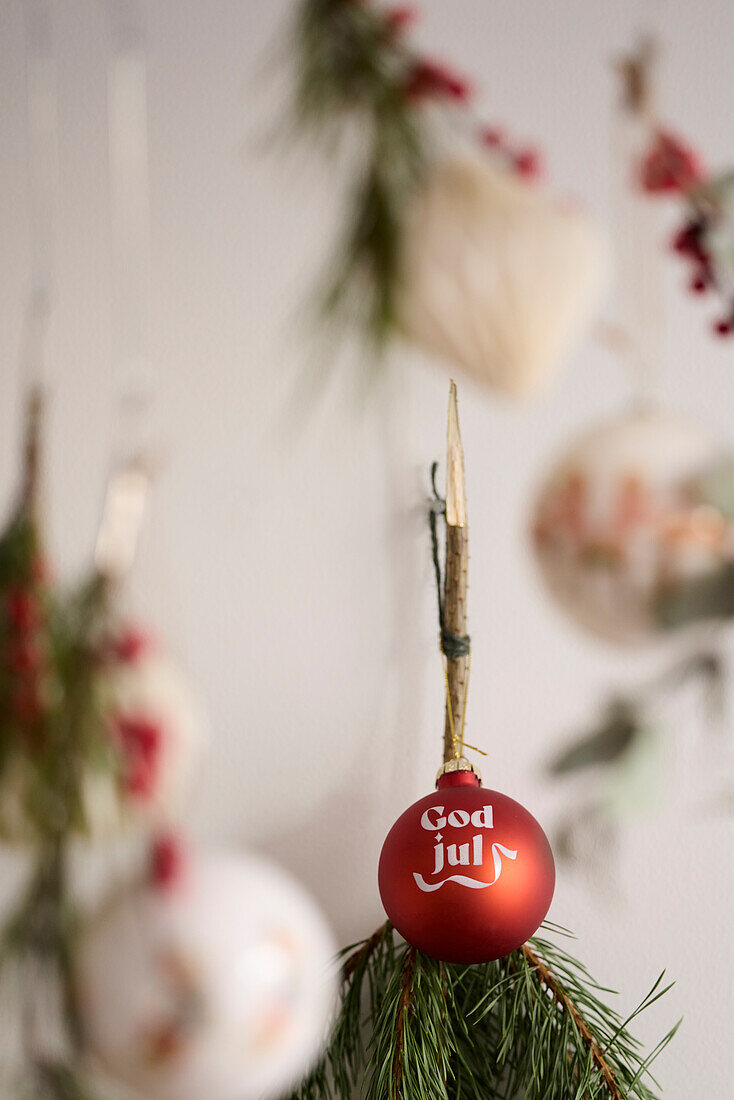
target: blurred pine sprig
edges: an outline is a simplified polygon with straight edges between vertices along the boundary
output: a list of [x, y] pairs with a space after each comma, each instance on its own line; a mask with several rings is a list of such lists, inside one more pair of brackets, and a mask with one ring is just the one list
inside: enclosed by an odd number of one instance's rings
[[[84, 773], [92, 764], [113, 774], [120, 764], [99, 710], [99, 662], [93, 642], [109, 611], [104, 582], [96, 575], [69, 594], [49, 583], [35, 512], [24, 500], [0, 538], [0, 834], [25, 841], [30, 861], [30, 875], [24, 890], [5, 916], [0, 933], [0, 998], [6, 995], [6, 978], [20, 973], [21, 1003], [17, 1003], [18, 987], [10, 983], [15, 1001], [5, 1007], [23, 1020], [23, 1064], [11, 1095], [28, 1100], [89, 1100], [91, 1095], [78, 1068], [81, 1036], [73, 969], [78, 921], [69, 886], [68, 862], [70, 834], [85, 830]], [[60, 1036], [67, 1057], [48, 1056], [37, 1044], [36, 1027], [26, 1028], [26, 1020], [34, 1021], [39, 1004], [56, 1004], [48, 1021], [52, 1044]]]
[[412, 18], [412, 8], [384, 8], [357, 0], [301, 0], [291, 33], [290, 48], [295, 73], [290, 122], [295, 134], [315, 137], [332, 159], [351, 136], [356, 146], [347, 215], [317, 299], [319, 318], [338, 333], [354, 331], [373, 354], [380, 352], [397, 325], [396, 294], [400, 271], [402, 234], [407, 204], [424, 171], [432, 133], [428, 117], [420, 108], [425, 101], [463, 101], [468, 95], [468, 84], [445, 66], [421, 58], [406, 45], [403, 31]]

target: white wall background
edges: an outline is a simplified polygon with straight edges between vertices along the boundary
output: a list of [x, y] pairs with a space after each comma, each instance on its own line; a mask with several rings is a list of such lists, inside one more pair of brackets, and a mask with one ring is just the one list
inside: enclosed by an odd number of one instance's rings
[[[390, 383], [360, 412], [347, 385], [337, 385], [294, 433], [285, 402], [306, 350], [293, 331], [294, 312], [332, 225], [335, 182], [308, 153], [268, 154], [263, 142], [276, 107], [275, 34], [290, 4], [229, 0], [154, 0], [148, 5], [153, 244], [153, 348], [156, 367], [155, 435], [165, 460], [136, 576], [139, 599], [174, 641], [209, 707], [213, 738], [186, 820], [201, 836], [265, 849], [310, 884], [344, 940], [367, 933], [381, 917], [375, 868], [382, 838], [395, 815], [432, 785], [442, 731], [442, 675], [435, 647], [435, 610], [423, 505], [428, 464], [443, 448], [447, 379], [441, 371], [405, 351], [396, 355]], [[551, 394], [527, 407], [504, 404], [463, 383], [461, 413], [468, 468], [472, 549], [470, 623], [475, 650], [468, 737], [490, 750], [484, 776], [550, 822], [568, 799], [540, 776], [540, 763], [567, 731], [590, 716], [602, 690], [642, 674], [640, 656], [625, 657], [580, 636], [542, 598], [524, 542], [525, 507], [534, 481], [569, 433], [619, 406], [628, 391], [625, 371], [608, 353], [589, 346], [578, 353]], [[717, 761], [722, 747], [700, 741], [693, 702], [673, 720], [669, 800], [656, 816], [635, 821], [624, 836], [615, 886], [561, 872], [551, 917], [579, 933], [579, 953], [629, 1009], [664, 965], [679, 984], [638, 1028], [648, 1041], [685, 1013], [684, 1027], [658, 1067], [668, 1100], [730, 1096], [732, 839], [726, 819], [692, 810], [683, 759]], [[48, 358], [54, 393], [48, 456], [49, 531], [60, 572], [71, 575], [88, 561], [108, 462], [111, 433], [111, 270], [107, 191], [105, 69], [108, 38], [104, 4], [86, 0], [56, 3], [60, 79], [61, 195], [58, 295]], [[478, 80], [480, 111], [543, 146], [556, 186], [578, 192], [602, 218], [609, 215], [610, 58], [631, 43], [641, 6], [629, 0], [590, 4], [584, 0], [427, 0], [418, 39]], [[0, 496], [7, 502], [14, 483], [18, 441], [18, 352], [29, 265], [22, 15], [20, 0], [4, 0], [0, 6]], [[664, 109], [717, 165], [732, 160], [734, 9], [724, 0], [659, 5], [667, 53]], [[671, 262], [667, 274], [667, 348], [659, 384], [666, 397], [733, 443], [734, 345], [708, 339], [704, 308], [678, 291], [683, 272]]]

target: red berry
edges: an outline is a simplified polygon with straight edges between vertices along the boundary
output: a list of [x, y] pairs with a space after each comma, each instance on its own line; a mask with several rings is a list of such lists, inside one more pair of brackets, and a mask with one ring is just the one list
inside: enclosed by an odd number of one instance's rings
[[486, 147], [500, 149], [504, 146], [505, 138], [503, 131], [497, 127], [487, 126], [481, 128], [479, 134], [480, 140]]
[[682, 256], [690, 255], [698, 243], [699, 232], [692, 226], [683, 226], [683, 228], [678, 230], [673, 236], [670, 242], [670, 248], [675, 252]]
[[23, 725], [31, 725], [39, 720], [42, 714], [42, 700], [39, 686], [35, 678], [28, 679], [24, 678], [15, 681], [11, 687], [10, 707], [13, 717]]
[[112, 642], [112, 650], [116, 659], [124, 663], [131, 663], [135, 661], [150, 648], [150, 638], [142, 631], [130, 626], [121, 632]]
[[390, 35], [394, 35], [399, 34], [416, 21], [418, 17], [418, 12], [415, 7], [408, 5], [394, 7], [385, 13], [385, 26]]
[[151, 846], [149, 861], [149, 873], [152, 884], [156, 887], [162, 889], [169, 889], [174, 886], [180, 881], [185, 862], [185, 855], [184, 846], [180, 837], [172, 833], [166, 833], [155, 838]]
[[114, 721], [116, 730], [124, 748], [132, 752], [141, 752], [148, 756], [158, 751], [162, 742], [162, 732], [159, 724], [144, 716], [135, 715], [131, 716], [122, 714], [115, 717]]
[[714, 323], [713, 330], [715, 334], [722, 337], [730, 335], [733, 330], [732, 319], [720, 319]]
[[703, 231], [703, 226], [697, 222], [692, 222], [687, 224], [676, 233], [671, 242], [671, 246], [674, 251], [681, 255], [691, 256], [697, 258], [702, 258], [703, 254], [701, 239]]
[[691, 233], [689, 227], [684, 227], [676, 232], [671, 240], [671, 249], [678, 254], [685, 255], [690, 251]]
[[640, 178], [643, 189], [651, 193], [671, 193], [688, 191], [704, 177], [704, 170], [699, 158], [692, 148], [676, 137], [663, 131], [659, 131], [643, 160], [641, 167]]
[[698, 274], [691, 279], [689, 283], [689, 289], [692, 293], [699, 294], [705, 292], [709, 285], [709, 280], [705, 274]]
[[35, 557], [31, 563], [31, 578], [36, 584], [44, 585], [48, 583], [51, 574], [48, 562], [45, 558], [39, 555]]
[[9, 644], [7, 654], [7, 665], [14, 674], [20, 674], [37, 671], [41, 663], [41, 651], [36, 642], [32, 639], [20, 637], [14, 640]]
[[153, 763], [139, 756], [128, 763], [123, 779], [123, 789], [125, 794], [133, 798], [148, 801], [153, 795], [157, 786], [158, 770]]
[[6, 608], [8, 616], [15, 627], [21, 631], [27, 631], [38, 625], [40, 617], [38, 604], [34, 596], [28, 589], [20, 587], [10, 588], [6, 595]]
[[124, 758], [122, 784], [125, 793], [136, 798], [147, 799], [153, 796], [156, 790], [160, 774], [161, 752], [163, 741], [163, 734], [160, 725], [144, 717], [136, 716], [117, 715], [113, 720], [113, 728], [119, 740]]
[[405, 86], [405, 94], [408, 99], [419, 101], [428, 98], [448, 98], [463, 102], [470, 97], [471, 89], [469, 82], [453, 72], [443, 64], [426, 60], [419, 60], [414, 65], [408, 76]]
[[542, 168], [540, 156], [536, 150], [528, 148], [529, 149], [522, 150], [514, 156], [513, 161], [516, 172], [522, 177], [526, 179], [538, 179], [542, 174]]
[[152, 722], [144, 722], [139, 725], [137, 734], [138, 740], [139, 752], [147, 759], [152, 759], [158, 755], [162, 742], [162, 737], [160, 727]]

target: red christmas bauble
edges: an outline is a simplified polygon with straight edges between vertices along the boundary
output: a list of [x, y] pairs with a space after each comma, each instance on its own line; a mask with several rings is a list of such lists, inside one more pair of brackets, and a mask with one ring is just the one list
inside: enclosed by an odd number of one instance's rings
[[435, 958], [450, 963], [479, 963], [501, 958], [522, 945], [534, 933], [547, 913], [554, 892], [555, 868], [549, 841], [535, 818], [519, 803], [496, 791], [484, 789], [472, 771], [454, 771], [440, 776], [437, 791], [417, 801], [398, 818], [385, 839], [380, 858], [378, 875], [380, 895], [390, 921], [409, 944]]

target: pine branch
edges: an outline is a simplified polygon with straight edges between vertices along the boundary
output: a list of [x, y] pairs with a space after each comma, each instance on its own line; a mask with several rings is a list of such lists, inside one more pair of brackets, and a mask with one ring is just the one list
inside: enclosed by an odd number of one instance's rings
[[390, 922], [386, 921], [383, 925], [379, 926], [369, 938], [361, 943], [357, 950], [347, 957], [346, 961], [342, 965], [342, 982], [348, 983], [357, 969], [363, 966], [368, 962], [370, 957], [379, 946], [383, 938], [390, 930]]
[[[556, 943], [538, 936], [508, 958], [477, 966], [446, 966], [399, 942], [389, 922], [345, 954], [343, 999], [328, 1048], [319, 1063], [296, 1093], [299, 1100], [350, 1100], [359, 1086], [364, 1100], [509, 1100], [521, 1095], [527, 1100], [655, 1100], [649, 1066], [676, 1032], [676, 1024], [647, 1057], [629, 1030], [630, 1022], [669, 990], [660, 977], [636, 1009], [624, 1020], [605, 1001], [611, 992], [598, 985], [581, 965]], [[365, 987], [370, 989], [365, 1007]]]
[[606, 1087], [609, 1097], [613, 1100], [625, 1100], [607, 1060], [603, 1049], [596, 1040], [591, 1030], [578, 1009], [544, 963], [527, 943], [521, 950], [526, 961], [537, 973], [544, 986], [552, 995], [562, 1010], [570, 1015], [582, 1041], [590, 1053], [594, 1062], [598, 1068]]
[[395, 1034], [394, 1049], [392, 1061], [392, 1079], [390, 1093], [390, 1098], [400, 1097], [402, 1089], [403, 1067], [402, 1065], [405, 1047], [405, 1033], [408, 1014], [411, 1010], [411, 1002], [416, 963], [416, 950], [411, 948], [407, 953], [404, 960], [395, 1023]]
[[426, 1098], [447, 1099], [447, 1080], [451, 1074], [451, 1059], [456, 1049], [452, 990], [445, 966], [423, 955], [407, 944], [399, 949], [397, 962], [391, 973], [378, 1011], [369, 1021], [373, 1032], [367, 1046], [369, 1057], [363, 1094], [365, 1100], [396, 1100]]
[[334, 162], [345, 145], [351, 148], [351, 182], [346, 185], [348, 213], [317, 299], [319, 322], [330, 324], [332, 337], [353, 330], [375, 360], [398, 325], [397, 306], [404, 225], [409, 201], [424, 175], [428, 152], [435, 138], [435, 119], [420, 108], [426, 102], [464, 101], [469, 85], [446, 67], [420, 58], [406, 42], [398, 11], [341, 0], [300, 0], [288, 46], [293, 60], [294, 83], [290, 114], [290, 135], [314, 137]]

